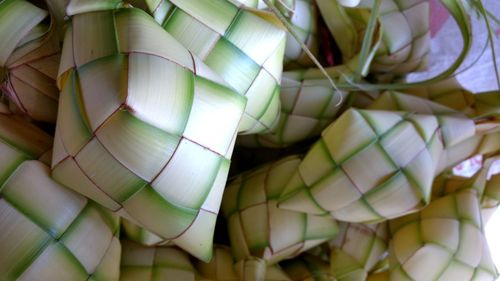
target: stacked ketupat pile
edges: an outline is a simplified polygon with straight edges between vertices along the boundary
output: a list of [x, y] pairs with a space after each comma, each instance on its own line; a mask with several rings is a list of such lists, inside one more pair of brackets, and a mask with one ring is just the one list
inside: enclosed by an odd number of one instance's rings
[[[489, 175], [500, 156], [500, 90], [474, 94], [462, 88], [452, 75], [470, 49], [470, 12], [486, 16], [480, 1], [466, 9], [462, 1], [441, 1], [458, 23], [464, 42], [463, 52], [450, 69], [430, 80], [412, 84], [403, 81], [406, 74], [425, 68], [429, 50], [429, 1], [367, 0], [36, 0], [0, 0], [0, 229], [0, 280], [191, 280], [195, 281], [386, 280], [494, 280], [499, 274], [492, 261], [483, 231], [486, 220], [500, 206], [500, 175]], [[259, 147], [267, 147], [264, 158], [274, 160], [242, 171], [230, 163], [235, 145], [238, 152], [249, 150], [259, 158]], [[474, 155], [483, 156], [483, 167], [469, 179], [451, 174], [452, 167]], [[333, 55], [338, 65], [322, 69], [316, 61], [330, 63]], [[326, 43], [332, 35], [338, 50]]]

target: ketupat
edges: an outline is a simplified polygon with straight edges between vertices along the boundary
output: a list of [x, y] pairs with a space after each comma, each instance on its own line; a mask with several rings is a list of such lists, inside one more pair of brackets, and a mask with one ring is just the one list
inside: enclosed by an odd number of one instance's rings
[[[311, 159], [303, 161], [308, 163], [302, 164], [305, 168], [301, 171], [298, 172], [304, 181], [310, 180], [309, 171], [313, 176], [320, 172], [325, 176], [322, 180], [320, 176], [321, 182], [314, 182], [308, 187], [300, 187], [300, 184], [304, 184], [297, 178], [295, 183], [289, 183], [292, 189], [296, 188], [295, 195], [287, 195], [295, 198], [290, 198], [286, 200], [293, 200], [287, 205], [279, 205], [284, 208], [289, 209], [304, 211], [312, 213], [321, 214], [322, 212], [321, 208], [328, 210], [335, 217], [342, 220], [363, 222], [370, 221], [368, 213], [371, 207], [373, 207], [371, 202], [375, 202], [380, 208], [393, 208], [385, 215], [399, 216], [397, 206], [390, 207], [392, 203], [398, 205], [397, 200], [392, 201], [388, 199], [390, 196], [384, 199], [376, 196], [380, 191], [375, 192], [378, 188], [373, 189], [374, 191], [367, 191], [370, 199], [366, 199], [363, 195], [359, 201], [353, 201], [353, 210], [361, 212], [365, 209], [365, 213], [359, 213], [363, 216], [359, 218], [353, 218], [355, 212], [345, 212], [342, 210], [348, 202], [345, 200], [338, 202], [339, 196], [347, 196], [347, 198], [355, 199], [357, 195], [356, 187], [346, 188], [342, 181], [338, 182], [334, 182], [335, 174], [336, 173], [341, 179], [343, 174], [347, 174], [348, 182], [354, 181], [352, 182], [360, 181], [362, 177], [361, 175], [355, 175], [355, 172], [351, 171], [342, 171], [342, 168], [336, 172], [325, 172], [331, 168], [335, 168], [335, 164], [330, 164], [331, 160], [326, 159], [325, 156], [321, 156], [321, 151], [325, 152], [327, 149], [331, 151], [338, 151], [339, 148], [344, 147], [348, 142], [348, 138], [353, 137], [355, 141], [357, 139], [352, 135], [346, 135], [344, 129], [349, 127], [347, 124], [344, 128], [336, 127], [335, 133], [329, 133], [330, 137], [326, 140], [320, 140], [312, 149], [309, 153]], [[429, 202], [430, 197], [430, 185], [433, 178], [436, 173], [440, 172], [444, 168], [437, 164], [442, 163], [448, 164], [451, 157], [455, 157], [454, 161], [460, 160], [461, 161], [471, 156], [470, 154], [478, 150], [477, 147], [481, 145], [481, 139], [487, 137], [478, 137], [479, 141], [475, 145], [469, 153], [463, 154], [462, 150], [458, 152], [447, 148], [454, 148], [454, 146], [459, 146], [466, 139], [468, 139], [467, 135], [472, 139], [471, 130], [471, 121], [465, 118], [463, 114], [452, 110], [438, 104], [414, 97], [391, 92], [386, 92], [368, 108], [374, 109], [397, 110], [412, 110], [419, 113], [438, 114], [434, 117], [437, 123], [436, 124], [440, 123], [439, 127], [443, 126], [448, 127], [442, 132], [444, 137], [442, 144], [437, 143], [437, 150], [442, 151], [437, 153], [434, 149], [434, 161], [428, 158], [429, 162], [425, 165], [422, 165], [423, 169], [417, 170], [420, 172], [420, 176], [424, 176], [426, 183], [424, 183], [425, 189], [424, 201]], [[397, 154], [390, 154], [395, 153], [387, 144], [389, 143], [391, 138], [397, 139], [396, 135], [387, 134], [381, 137], [381, 139], [374, 141], [383, 144], [384, 149], [390, 149], [385, 153], [390, 153], [387, 155], [394, 155], [391, 157], [397, 157]], [[410, 181], [404, 184], [399, 180], [400, 186], [392, 186], [397, 190], [408, 188], [408, 183], [411, 186], [418, 185], [418, 179], [415, 183], [415, 178], [412, 178], [412, 171], [407, 171]], [[316, 205], [306, 202], [311, 199], [300, 192], [311, 192], [312, 196], [311, 198], [317, 202], [322, 202], [322, 206]], [[373, 114], [380, 117], [380, 122], [386, 122], [383, 126], [391, 127], [391, 125], [387, 125], [387, 120], [381, 119], [382, 116], [392, 114], [389, 112], [380, 112]], [[378, 125], [369, 117], [365, 117], [366, 121], [376, 130]], [[405, 192], [407, 193], [402, 192], [400, 195], [411, 201], [416, 199], [411, 199], [411, 193]], [[411, 210], [410, 206], [415, 206], [407, 202], [405, 206], [400, 205], [403, 209], [398, 209], [402, 212], [404, 208], [409, 208], [405, 211], [409, 211]], [[325, 194], [334, 194], [338, 191], [335, 201], [333, 198], [327, 199]], [[407, 149], [406, 154], [411, 146], [400, 144], [395, 144], [396, 148], [397, 146]], [[418, 127], [418, 121], [413, 120], [413, 126], [417, 126], [418, 131], [423, 127]], [[379, 179], [384, 181], [389, 179], [390, 174], [387, 174], [385, 179], [382, 177]], [[430, 152], [433, 151], [432, 147], [429, 142], [427, 148]], [[366, 174], [372, 173], [373, 167], [368, 170], [363, 173]], [[418, 137], [409, 138], [415, 145], [415, 141]], [[363, 160], [348, 160], [357, 163], [361, 163]], [[451, 128], [449, 124], [456, 123], [455, 122], [460, 122]], [[385, 219], [384, 215], [380, 214], [379, 219]], [[383, 183], [379, 189], [381, 190], [385, 189]], [[372, 161], [373, 157], [370, 158], [364, 162]], [[356, 131], [356, 129], [351, 129], [353, 135]], [[427, 175], [421, 173], [427, 169]], [[499, 136], [494, 135], [490, 135], [495, 139]], [[458, 136], [459, 139], [451, 140], [456, 137], [452, 135]], [[498, 150], [498, 145], [491, 145], [491, 147], [496, 147]], [[460, 123], [465, 127], [461, 129], [459, 123]], [[386, 203], [378, 202], [375, 200], [381, 200]], [[374, 215], [371, 220], [377, 220]], [[327, 143], [328, 139], [332, 141], [332, 143]], [[318, 171], [318, 169], [327, 169], [322, 171]], [[337, 214], [339, 208], [341, 215]], [[361, 190], [368, 187], [360, 187]], [[418, 207], [412, 210], [417, 211]], [[356, 158], [356, 156], [351, 156], [351, 158]], [[397, 173], [391, 175], [393, 176], [399, 174]], [[358, 111], [361, 112], [370, 112], [368, 111]], [[333, 130], [334, 125], [330, 126]], [[329, 182], [328, 177], [332, 178]], [[391, 186], [390, 181], [387, 185]], [[359, 119], [361, 123], [364, 120]], [[294, 187], [293, 184], [299, 184]], [[317, 161], [322, 158], [321, 162]], [[354, 120], [352, 124], [356, 124]], [[356, 116], [363, 116], [361, 115], [353, 115]], [[382, 163], [376, 164], [373, 165], [379, 165]], [[436, 170], [433, 170], [433, 165]], [[309, 158], [307, 155], [305, 159]], [[335, 122], [341, 122], [339, 120]], [[316, 151], [317, 155], [314, 154]], [[361, 129], [357, 131], [358, 133]], [[296, 203], [301, 203], [301, 205]], [[381, 184], [382, 182], [377, 183]]]
[[49, 26], [42, 21], [48, 16], [47, 12], [23, 0], [1, 1], [0, 8], [0, 38], [7, 38], [11, 40], [3, 40], [0, 44], [0, 88], [9, 99], [12, 110], [18, 111], [34, 120], [54, 123], [56, 119], [58, 99], [59, 93], [56, 84], [57, 69], [59, 64], [60, 49], [53, 25]]
[[475, 131], [474, 123], [470, 119], [451, 116], [420, 115], [407, 112], [398, 112], [349, 109], [323, 131], [321, 138], [311, 148], [288, 183], [280, 199], [280, 208], [320, 215], [329, 214], [342, 221], [371, 223], [382, 221], [417, 211], [430, 202], [431, 185], [442, 150], [474, 135]]
[[52, 176], [61, 183], [87, 196], [111, 210], [117, 212], [166, 240], [170, 240], [200, 259], [209, 260], [211, 255], [213, 233], [229, 165], [229, 159], [240, 119], [245, 106], [245, 98], [224, 85], [221, 79], [166, 32], [148, 15], [139, 9], [129, 8], [118, 9], [120, 1], [91, 2], [76, 0], [70, 2], [67, 10], [72, 20], [66, 34], [58, 80], [61, 93], [52, 164]]
[[390, 222], [390, 227], [393, 239], [390, 244], [390, 280], [417, 280], [421, 281], [430, 280], [494, 280], [498, 275], [491, 258], [486, 240], [483, 233], [483, 225], [481, 219], [479, 200], [475, 190], [468, 189], [439, 198], [420, 212], [403, 217]]
[[301, 159], [297, 156], [291, 156], [258, 168], [238, 176], [226, 187], [225, 194], [222, 204], [222, 210], [227, 222], [232, 253], [237, 261], [253, 256], [264, 260], [271, 265], [280, 261], [294, 256], [334, 237], [338, 231], [336, 222], [328, 216], [316, 216], [276, 208], [278, 198], [290, 177], [296, 169]]
[[77, 280], [110, 281], [117, 280], [119, 273], [119, 258], [121, 246], [118, 240], [119, 228], [118, 217], [90, 200], [58, 184], [50, 178], [50, 168], [38, 160], [29, 160], [40, 158], [49, 151], [52, 144], [52, 138], [32, 125], [13, 116], [0, 114], [0, 184], [2, 188], [0, 192], [0, 243], [0, 280], [53, 280], [56, 276], [62, 280]]

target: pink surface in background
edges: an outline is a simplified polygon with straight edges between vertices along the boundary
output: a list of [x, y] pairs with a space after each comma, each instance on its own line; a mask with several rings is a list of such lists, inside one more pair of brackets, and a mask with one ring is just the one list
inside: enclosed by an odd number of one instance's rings
[[[435, 35], [441, 28], [448, 19], [450, 16], [449, 12], [443, 6], [440, 2], [439, 0], [430, 0], [430, 27], [431, 37], [434, 37]], [[495, 29], [494, 30], [495, 34], [500, 37], [500, 27]]]
[[447, 10], [443, 7], [439, 1], [440, 0], [430, 0], [430, 27], [431, 37], [435, 37], [434, 36], [440, 29], [444, 24], [446, 22], [450, 15]]

